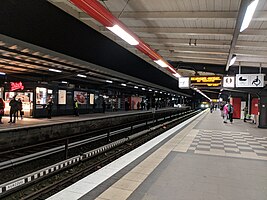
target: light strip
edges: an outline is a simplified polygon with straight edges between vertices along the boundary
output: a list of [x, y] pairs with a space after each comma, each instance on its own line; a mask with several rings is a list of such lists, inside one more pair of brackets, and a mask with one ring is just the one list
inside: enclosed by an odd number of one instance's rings
[[145, 90], [145, 88], [142, 88], [142, 90]]
[[63, 81], [60, 83], [67, 84], [69, 82]]
[[170, 65], [166, 65], [168, 64], [162, 60], [154, 60], [155, 64], [156, 63], [162, 67], [166, 68], [167, 67]]
[[133, 87], [136, 89], [138, 89], [138, 87], [136, 86]]
[[172, 67], [168, 66], [168, 67], [173, 73], [177, 73], [175, 69]]
[[2, 72], [0, 72], [0, 75], [6, 75], [6, 73]]
[[56, 73], [61, 73], [62, 71], [61, 70], [53, 69], [49, 69], [49, 71], [58, 72]]
[[205, 94], [197, 88], [193, 88], [194, 90], [206, 98], [210, 101], [212, 100]]
[[233, 55], [230, 62], [229, 67], [233, 65], [235, 62], [237, 57], [235, 56], [237, 55]]
[[125, 41], [131, 45], [138, 45], [139, 43], [136, 39], [124, 30], [118, 25], [117, 24], [112, 27], [105, 27], [108, 29], [118, 36]]
[[107, 83], [112, 83], [114, 82], [110, 80], [106, 80]]
[[240, 32], [244, 31], [249, 25], [251, 21], [256, 8], [259, 1], [260, 0], [254, 0], [254, 2], [253, 0], [247, 8], [242, 24], [240, 30]]
[[76, 75], [79, 77], [86, 78], [87, 76], [86, 75], [78, 74]]
[[178, 78], [182, 77], [181, 76], [180, 74], [176, 73], [172, 75]]
[[122, 83], [120, 84], [125, 87], [126, 87], [126, 84]]

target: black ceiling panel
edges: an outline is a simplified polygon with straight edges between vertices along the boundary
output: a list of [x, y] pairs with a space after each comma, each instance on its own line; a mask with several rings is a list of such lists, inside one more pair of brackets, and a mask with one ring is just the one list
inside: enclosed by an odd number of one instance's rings
[[114, 70], [163, 86], [167, 87], [171, 89], [178, 90], [177, 85], [177, 80], [170, 77], [130, 52], [96, 31], [48, 2], [44, 0], [0, 0], [0, 33], [17, 39], [43, 47], [64, 54], [86, 61]]

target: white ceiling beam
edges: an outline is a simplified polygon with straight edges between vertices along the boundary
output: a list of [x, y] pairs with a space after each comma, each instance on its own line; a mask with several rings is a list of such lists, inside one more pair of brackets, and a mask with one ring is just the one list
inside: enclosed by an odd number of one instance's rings
[[232, 41], [231, 40], [231, 44], [228, 57], [226, 64], [225, 72], [226, 71], [228, 71], [230, 66], [230, 64], [232, 57], [234, 54], [235, 47], [238, 39], [239, 33], [240, 35], [240, 30], [244, 16], [245, 16], [246, 10], [248, 6], [251, 1], [249, 0], [242, 0], [240, 6], [236, 22], [235, 27], [235, 28]]
[[[225, 11], [214, 11], [194, 12], [190, 11], [186, 12], [166, 11], [155, 11], [137, 12], [125, 11], [120, 15], [120, 19], [130, 19], [151, 20], [167, 20], [174, 19], [172, 20], [182, 19], [186, 20], [186, 19], [190, 20], [201, 19], [231, 19], [235, 20], [237, 18], [238, 12], [234, 11], [233, 12]], [[267, 19], [267, 15], [266, 11], [258, 11], [253, 18], [254, 21], [266, 21]], [[81, 13], [81, 18], [86, 19], [92, 18], [86, 14], [82, 12]], [[119, 16], [120, 12], [112, 12], [113, 15], [117, 17]]]
[[[177, 35], [204, 35], [222, 35], [220, 36], [228, 35], [232, 36], [234, 32], [234, 29], [227, 29], [221, 28], [223, 29], [213, 28], [189, 28], [169, 27], [136, 27], [130, 26], [129, 29], [136, 33], [162, 34]], [[246, 36], [259, 36], [259, 35], [263, 36], [267, 36], [267, 29], [248, 29], [243, 32], [239, 35]], [[108, 30], [104, 27], [103, 26], [99, 28], [101, 32], [107, 32]]]
[[[141, 37], [142, 40], [148, 43], [155, 44], [172, 43], [180, 44], [189, 46], [189, 39], [185, 39], [171, 38], [155, 38]], [[206, 45], [211, 46], [216, 45], [220, 45], [218, 46], [224, 45], [228, 46], [230, 45], [230, 41], [224, 40], [196, 40], [196, 44], [197, 46]], [[195, 41], [193, 39], [192, 44], [192, 46]]]
[[[167, 20], [172, 19], [176, 19], [176, 20], [180, 18], [185, 19], [192, 19], [209, 18], [216, 19], [236, 18], [237, 14], [237, 12], [206, 12], [208, 11], [202, 12], [180, 12], [172, 11], [174, 12], [166, 11], [162, 11], [136, 12], [125, 11], [120, 15], [120, 19], [137, 19], [148, 20], [165, 19]], [[80, 16], [83, 18], [90, 18], [89, 16], [84, 13]], [[120, 12], [112, 12], [113, 15], [117, 17], [119, 16]]]

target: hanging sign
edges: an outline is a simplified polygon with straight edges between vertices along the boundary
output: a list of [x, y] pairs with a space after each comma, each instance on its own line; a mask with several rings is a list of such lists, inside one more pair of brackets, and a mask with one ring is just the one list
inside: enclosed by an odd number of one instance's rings
[[189, 77], [180, 77], [179, 80], [179, 88], [184, 89], [189, 89], [190, 87], [190, 81]]
[[265, 83], [264, 85], [264, 75], [266, 74], [236, 74], [236, 87], [264, 87]]
[[196, 77], [191, 77], [191, 83], [193, 86], [210, 87], [217, 87], [221, 86], [222, 77], [218, 76], [194, 76]]
[[226, 76], [228, 77], [223, 77], [223, 87], [230, 88], [234, 88], [235, 84], [235, 77], [234, 77]]
[[18, 89], [23, 90], [24, 88], [24, 84], [23, 86], [22, 82], [10, 82], [10, 91], [20, 90]]

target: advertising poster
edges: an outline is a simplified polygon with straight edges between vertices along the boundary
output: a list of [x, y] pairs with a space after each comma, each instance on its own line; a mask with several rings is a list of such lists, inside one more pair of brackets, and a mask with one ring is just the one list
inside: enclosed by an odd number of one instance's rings
[[36, 104], [46, 104], [47, 102], [47, 88], [44, 88], [36, 87]]
[[94, 103], [94, 94], [90, 94], [90, 104], [93, 105]]
[[78, 91], [74, 91], [74, 99], [77, 99], [77, 102], [80, 104], [87, 104], [87, 99], [86, 101], [87, 93], [86, 92]]
[[58, 104], [66, 104], [66, 90], [59, 90], [58, 93]]

